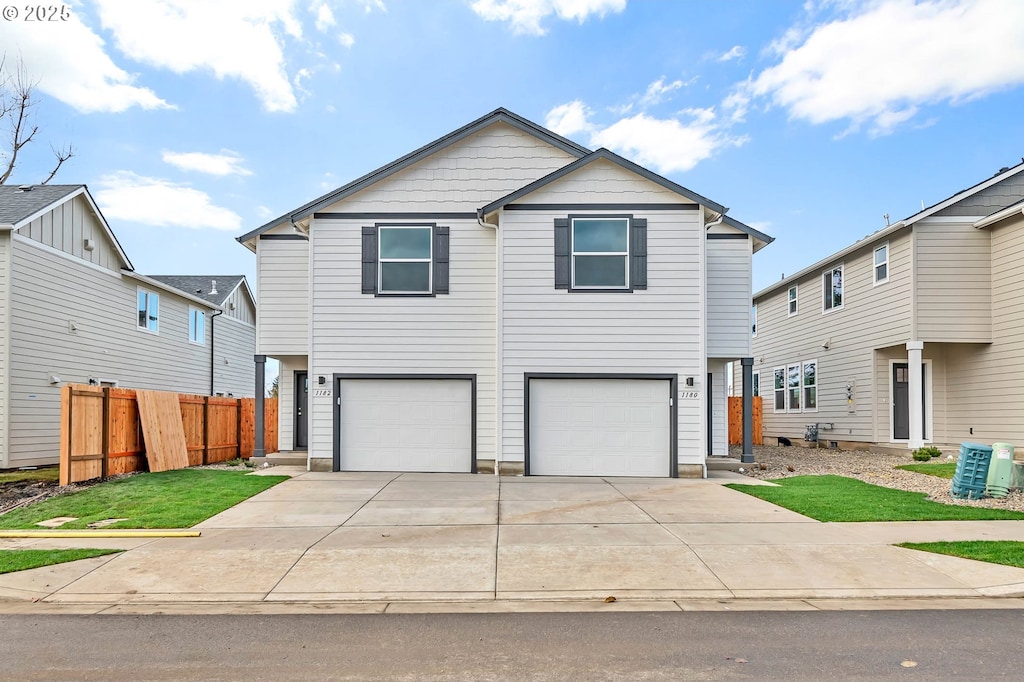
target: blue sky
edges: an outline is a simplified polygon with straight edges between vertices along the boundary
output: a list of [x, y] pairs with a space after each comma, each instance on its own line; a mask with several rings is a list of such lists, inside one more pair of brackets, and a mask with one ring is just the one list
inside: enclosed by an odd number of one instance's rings
[[11, 182], [38, 182], [50, 171], [50, 145], [74, 144], [76, 153], [53, 182], [87, 183], [139, 272], [150, 274], [244, 273], [254, 284], [255, 258], [233, 238], [501, 106], [594, 148], [604, 146], [729, 207], [731, 215], [778, 238], [755, 258], [755, 291], [884, 226], [883, 213], [897, 220], [1020, 161], [1024, 151], [1024, 3], [1019, 0], [945, 0], [673, 2], [650, 0], [267, 0], [232, 1], [100, 0], [68, 3], [68, 21], [0, 20], [7, 70], [19, 61], [37, 83], [39, 142], [27, 150]]

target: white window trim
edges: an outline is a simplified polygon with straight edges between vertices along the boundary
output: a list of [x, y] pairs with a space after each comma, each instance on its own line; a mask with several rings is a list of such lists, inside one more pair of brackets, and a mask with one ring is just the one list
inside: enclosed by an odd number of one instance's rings
[[[822, 288], [820, 291], [822, 295], [821, 300], [822, 314], [828, 314], [843, 309], [847, 300], [846, 293], [845, 262], [836, 265], [822, 272], [821, 280]], [[825, 308], [824, 289], [825, 276], [833, 274], [837, 270], [841, 271], [842, 288], [842, 303], [838, 306], [834, 306], [829, 308]]]
[[[433, 295], [433, 258], [434, 226], [429, 224], [421, 225], [378, 225], [378, 252], [377, 257], [378, 261], [377, 286], [378, 293], [384, 295]], [[383, 241], [380, 237], [380, 231], [398, 229], [426, 229], [429, 233], [430, 256], [426, 259], [420, 258], [411, 259], [389, 258], [383, 258], [381, 252]], [[421, 263], [428, 262], [428, 290], [410, 291], [388, 290], [383, 289], [383, 263]]]
[[[140, 286], [137, 287], [135, 315], [136, 319], [136, 330], [150, 334], [159, 335], [160, 303], [159, 305], [160, 295], [146, 288]], [[143, 292], [146, 293], [147, 297], [147, 317], [149, 314], [149, 307], [150, 297], [155, 296], [158, 302], [157, 304], [158, 312], [157, 310], [156, 330], [149, 329], [148, 326], [143, 326], [138, 323], [138, 294]]]
[[[802, 362], [798, 361], [786, 365], [785, 384], [786, 391], [785, 392], [786, 412], [791, 413], [799, 413], [803, 412], [803, 399], [802, 401], [803, 381]], [[792, 388], [789, 384], [789, 370], [795, 366], [798, 370], [798, 387], [801, 405], [797, 408], [792, 407], [790, 399], [790, 392]]]
[[[801, 412], [810, 413], [814, 413], [818, 412], [818, 401], [819, 393], [817, 389], [819, 385], [818, 377], [819, 375], [817, 358], [801, 362]], [[815, 381], [814, 385], [815, 393], [815, 408], [807, 409], [806, 389], [809, 387], [804, 383], [805, 372], [804, 374], [804, 367], [809, 364], [815, 365]]]
[[[928, 436], [921, 441], [926, 444], [934, 442], [932, 437], [934, 433], [933, 424], [933, 376], [932, 359], [924, 358], [921, 363], [926, 366], [925, 379], [925, 426]], [[890, 443], [908, 444], [910, 439], [895, 439], [894, 433], [893, 365], [897, 363], [909, 364], [909, 360], [905, 358], [889, 358], [888, 363], [888, 371], [886, 381], [888, 388], [889, 422], [888, 434]]]
[[[797, 315], [799, 311], [799, 296], [798, 285], [795, 284], [787, 289], [787, 309], [788, 317], [792, 317]], [[795, 294], [793, 298], [788, 297], [791, 291]]]
[[[872, 253], [872, 276], [873, 286], [879, 286], [889, 282], [890, 272], [890, 244], [888, 241], [883, 244], [875, 248]], [[875, 258], [875, 254], [884, 247], [886, 257], [884, 263], [876, 263]], [[884, 279], [877, 279], [877, 268], [883, 264], [886, 266], [886, 275]], [[845, 301], [845, 290], [844, 292], [844, 303]]]
[[[581, 216], [570, 219], [570, 234], [571, 248], [570, 252], [571, 288], [575, 290], [630, 290], [630, 251], [632, 222], [631, 218], [622, 216]], [[577, 252], [575, 246], [575, 225], [577, 220], [583, 221], [606, 220], [615, 220], [624, 221], [626, 225], [626, 250], [622, 252], [603, 251], [597, 252]], [[625, 263], [623, 285], [589, 285], [577, 286], [576, 281], [576, 256], [623, 256]]]
[[[206, 322], [207, 316], [205, 311], [194, 306], [189, 306], [189, 320], [188, 327], [189, 343], [194, 345], [205, 346], [206, 330]], [[192, 322], [194, 313], [200, 313], [203, 317], [203, 330], [200, 340], [194, 340], [192, 337]]]
[[753, 303], [751, 309], [751, 328], [752, 332], [751, 337], [756, 339], [757, 333], [757, 304]]
[[[774, 367], [772, 370], [772, 388], [773, 412], [778, 413], [783, 413], [787, 412], [788, 403], [786, 383], [786, 366]], [[783, 385], [782, 389], [776, 389], [775, 384], [775, 379], [776, 373], [781, 369], [783, 373]], [[778, 406], [776, 395], [779, 390], [781, 390], [784, 398], [783, 403], [781, 410]]]

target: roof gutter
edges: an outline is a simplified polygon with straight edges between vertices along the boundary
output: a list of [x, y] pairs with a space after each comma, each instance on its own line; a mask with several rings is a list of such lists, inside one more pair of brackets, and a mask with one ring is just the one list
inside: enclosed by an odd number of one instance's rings
[[987, 227], [995, 223], [1018, 214], [1024, 215], [1024, 206], [1012, 206], [985, 217], [973, 223], [973, 227], [979, 229]]
[[14, 229], [14, 225], [10, 224], [0, 224], [0, 231], [13, 231]]
[[483, 208], [478, 208], [476, 212], [477, 214], [477, 222], [481, 227], [492, 228], [496, 230], [498, 229], [499, 225], [486, 222], [484, 218]]

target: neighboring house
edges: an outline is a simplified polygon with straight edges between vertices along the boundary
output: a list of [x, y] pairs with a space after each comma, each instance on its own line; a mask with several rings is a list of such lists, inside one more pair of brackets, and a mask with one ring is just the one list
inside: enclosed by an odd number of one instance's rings
[[434, 142], [238, 238], [257, 255], [258, 282], [257, 353], [280, 360], [280, 450], [307, 451], [312, 470], [469, 471], [563, 475], [702, 476], [708, 453], [726, 454], [726, 362], [750, 355], [751, 256], [772, 238], [726, 216], [722, 206], [603, 149], [593, 152], [501, 108]]
[[1024, 164], [1020, 164], [881, 230], [755, 294], [754, 360], [763, 407], [765, 437], [803, 440], [807, 425], [818, 423], [820, 442], [844, 447], [883, 446], [914, 449], [926, 443], [955, 444], [963, 441], [1024, 443], [1024, 309], [1019, 300], [1024, 281]]
[[[188, 278], [189, 291], [137, 273], [84, 185], [6, 186], [0, 186], [0, 469], [58, 462], [60, 422], [60, 388], [70, 382], [205, 394], [219, 392], [251, 395], [254, 389], [254, 302], [241, 277], [217, 277], [223, 295], [209, 295], [212, 277]], [[231, 299], [237, 301], [234, 311], [224, 307]]]

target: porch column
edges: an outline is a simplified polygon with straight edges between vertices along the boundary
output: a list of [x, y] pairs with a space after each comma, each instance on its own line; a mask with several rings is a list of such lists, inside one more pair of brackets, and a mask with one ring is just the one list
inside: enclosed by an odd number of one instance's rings
[[255, 366], [255, 387], [254, 446], [253, 457], [265, 457], [265, 426], [264, 422], [265, 410], [265, 371], [266, 355], [258, 354], [254, 356]]
[[923, 424], [924, 418], [922, 355], [924, 342], [920, 341], [910, 341], [906, 343], [908, 359], [908, 395], [909, 440], [908, 445], [909, 449], [916, 449], [923, 446], [924, 434]]
[[753, 418], [752, 414], [753, 382], [753, 357], [741, 358], [742, 374], [742, 446], [741, 463], [754, 463], [753, 444]]

